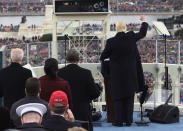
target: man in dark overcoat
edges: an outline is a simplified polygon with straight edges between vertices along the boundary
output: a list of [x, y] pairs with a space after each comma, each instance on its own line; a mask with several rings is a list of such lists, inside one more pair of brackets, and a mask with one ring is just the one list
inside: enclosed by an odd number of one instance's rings
[[73, 102], [73, 107], [72, 111], [76, 120], [84, 121], [83, 122], [81, 125], [81, 126], [89, 131], [93, 131], [92, 118], [92, 112], [90, 104], [92, 100], [97, 98], [100, 94], [99, 88], [97, 86], [94, 81], [94, 79], [90, 70], [86, 69], [83, 68], [78, 65], [79, 59], [79, 53], [75, 50], [69, 50], [67, 53], [66, 59], [69, 64], [66, 67], [59, 69], [58, 76], [68, 81], [69, 82], [72, 94], [72, 100], [73, 98], [72, 104]]
[[25, 83], [28, 78], [32, 77], [32, 73], [31, 70], [24, 68], [21, 64], [23, 59], [24, 53], [22, 49], [18, 48], [15, 48], [11, 50], [11, 64], [7, 67], [1, 70], [0, 71], [0, 97], [3, 97], [4, 99], [4, 105], [10, 109], [13, 103], [22, 98], [25, 97]]
[[126, 126], [130, 126], [133, 121], [134, 96], [135, 92], [137, 92], [139, 87], [138, 75], [137, 75], [139, 71], [138, 70], [137, 65], [139, 65], [139, 54], [136, 43], [137, 41], [146, 36], [147, 30], [149, 25], [145, 22], [146, 20], [145, 16], [141, 16], [140, 20], [143, 22], [141, 26], [140, 31], [137, 33], [132, 32], [134, 31], [126, 32], [127, 27], [125, 23], [123, 22], [118, 22], [116, 27], [117, 33], [115, 36], [107, 40], [107, 42], [105, 48], [102, 53], [100, 59], [102, 61], [108, 58], [110, 59], [110, 70], [111, 86], [111, 90], [112, 98], [114, 105], [114, 110], [115, 116], [113, 125], [116, 126], [122, 126], [125, 122]]

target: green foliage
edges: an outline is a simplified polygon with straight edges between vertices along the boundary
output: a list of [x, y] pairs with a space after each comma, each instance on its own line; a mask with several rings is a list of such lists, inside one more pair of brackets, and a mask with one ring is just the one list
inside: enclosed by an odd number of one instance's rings
[[52, 34], [44, 34], [40, 39], [41, 42], [48, 41], [52, 41]]
[[174, 35], [179, 38], [183, 39], [183, 29], [180, 29], [176, 31]]

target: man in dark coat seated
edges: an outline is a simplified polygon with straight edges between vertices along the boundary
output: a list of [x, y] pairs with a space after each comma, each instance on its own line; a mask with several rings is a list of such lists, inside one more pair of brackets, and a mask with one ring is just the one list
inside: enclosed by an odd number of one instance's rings
[[32, 73], [30, 70], [23, 67], [21, 65], [23, 59], [24, 53], [22, 49], [16, 48], [11, 50], [11, 64], [7, 67], [1, 70], [0, 73], [0, 97], [3, 97], [4, 99], [4, 105], [10, 109], [13, 103], [18, 100], [24, 97], [25, 97], [25, 83], [28, 78], [32, 77]]
[[79, 120], [83, 122], [81, 126], [89, 131], [93, 131], [92, 118], [92, 113], [90, 104], [92, 100], [97, 98], [100, 94], [100, 91], [98, 87], [95, 83], [90, 70], [86, 69], [83, 68], [78, 65], [79, 60], [79, 53], [75, 50], [69, 50], [67, 53], [66, 59], [69, 64], [65, 67], [60, 69], [58, 73], [58, 76], [68, 81], [70, 85], [71, 91], [72, 93], [73, 107], [72, 111], [74, 115], [76, 120]]
[[145, 22], [146, 20], [145, 16], [141, 16], [140, 20], [143, 21], [139, 32], [137, 33], [132, 32], [134, 31], [126, 32], [126, 24], [123, 22], [119, 22], [116, 27], [117, 32], [116, 36], [112, 37], [113, 38], [108, 39], [104, 50], [101, 55], [100, 60], [102, 61], [105, 59], [109, 58], [110, 60], [110, 70], [111, 86], [111, 90], [112, 98], [114, 105], [114, 110], [115, 116], [113, 125], [116, 126], [123, 126], [123, 123], [126, 123], [126, 126], [130, 126], [133, 121], [134, 96], [135, 92], [139, 91], [139, 81], [138, 74], [140, 70], [137, 70], [137, 65], [139, 65], [139, 56], [137, 47], [136, 42], [142, 38], [146, 36], [147, 30], [149, 25]]
[[41, 126], [42, 120], [42, 116], [43, 118], [44, 113], [46, 113], [47, 109], [45, 105], [38, 103], [28, 103], [30, 104], [25, 104], [20, 106], [16, 109], [16, 113], [17, 113], [19, 117], [21, 117], [22, 126], [18, 127], [19, 130], [24, 131], [47, 131]]
[[62, 91], [57, 91], [53, 92], [50, 98], [49, 103], [49, 107], [51, 115], [43, 124], [45, 128], [49, 130], [60, 131], [66, 131], [70, 128], [74, 127], [79, 126], [78, 124], [74, 123], [74, 118], [72, 114], [72, 113], [69, 108], [67, 95]]
[[[16, 111], [17, 107], [18, 107], [25, 104], [32, 103], [40, 103], [46, 106], [47, 108], [48, 104], [45, 100], [40, 99], [39, 95], [40, 93], [41, 87], [39, 79], [35, 78], [30, 78], [28, 79], [27, 80], [25, 86], [25, 92], [26, 96], [23, 98], [14, 103], [11, 108], [10, 113], [10, 117], [16, 127], [19, 127], [21, 125], [21, 121], [20, 117], [16, 114]], [[44, 115], [43, 120], [45, 120], [49, 115], [49, 111], [47, 111]]]

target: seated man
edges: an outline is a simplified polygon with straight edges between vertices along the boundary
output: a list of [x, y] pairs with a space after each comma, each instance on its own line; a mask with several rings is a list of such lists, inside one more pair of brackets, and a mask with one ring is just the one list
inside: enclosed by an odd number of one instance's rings
[[42, 120], [42, 118], [45, 113], [46, 113], [47, 109], [45, 105], [38, 103], [28, 103], [30, 104], [25, 104], [20, 106], [16, 109], [16, 113], [21, 117], [21, 120], [22, 126], [17, 129], [20, 129], [22, 131], [32, 131], [30, 130], [39, 131], [37, 130], [42, 131], [47, 131], [41, 126]]
[[[39, 80], [36, 78], [30, 78], [28, 79], [27, 80], [25, 86], [25, 91], [26, 97], [23, 98], [14, 103], [11, 108], [10, 113], [10, 118], [12, 119], [15, 126], [18, 127], [21, 125], [21, 121], [19, 116], [16, 113], [16, 108], [24, 104], [33, 103], [39, 103], [44, 104], [47, 108], [48, 103], [45, 101], [41, 99], [40, 98], [39, 96], [40, 92], [40, 88], [41, 88]], [[43, 118], [46, 118], [49, 114], [49, 112], [45, 113], [45, 114]]]
[[72, 115], [72, 113], [68, 107], [68, 100], [67, 96], [64, 92], [60, 91], [54, 91], [51, 96], [49, 102], [49, 106], [48, 104], [50, 111], [51, 115], [43, 124], [45, 128], [45, 129], [57, 131], [67, 131], [69, 127], [70, 128], [75, 127], [80, 125], [70, 121], [73, 121], [73, 117], [69, 117], [72, 118], [71, 120], [67, 117]]

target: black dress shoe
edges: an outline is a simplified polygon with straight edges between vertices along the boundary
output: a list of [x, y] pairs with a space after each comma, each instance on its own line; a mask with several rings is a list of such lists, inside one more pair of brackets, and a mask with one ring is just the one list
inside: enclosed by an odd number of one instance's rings
[[125, 126], [130, 127], [131, 125], [131, 123], [126, 123]]
[[112, 125], [115, 126], [119, 127], [123, 127], [123, 123], [121, 123], [113, 122]]

